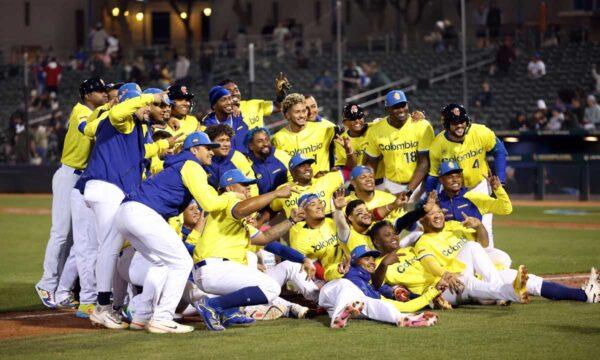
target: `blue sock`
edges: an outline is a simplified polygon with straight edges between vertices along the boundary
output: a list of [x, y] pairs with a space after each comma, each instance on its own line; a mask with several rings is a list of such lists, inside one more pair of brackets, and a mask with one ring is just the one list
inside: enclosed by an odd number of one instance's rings
[[221, 312], [226, 309], [237, 307], [263, 304], [267, 304], [268, 300], [263, 291], [257, 286], [253, 286], [251, 287], [246, 287], [228, 294], [216, 297], [210, 298], [207, 300], [207, 304]]
[[584, 290], [581, 289], [568, 287], [560, 284], [548, 281], [543, 281], [541, 291], [541, 296], [548, 299], [553, 300], [571, 300], [583, 302], [587, 302], [587, 296]]

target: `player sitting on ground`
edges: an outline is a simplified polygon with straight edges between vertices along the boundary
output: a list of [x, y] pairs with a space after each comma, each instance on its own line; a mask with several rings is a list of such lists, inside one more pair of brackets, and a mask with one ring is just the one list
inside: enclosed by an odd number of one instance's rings
[[331, 316], [331, 328], [344, 328], [351, 316], [357, 316], [361, 315], [369, 319], [396, 324], [400, 327], [421, 327], [434, 325], [437, 321], [437, 315], [433, 313], [412, 314], [402, 313], [403, 309], [413, 309], [417, 310], [428, 304], [429, 300], [423, 299], [407, 303], [390, 300], [393, 296], [393, 290], [387, 286], [383, 286], [376, 289], [370, 284], [371, 276], [377, 269], [375, 258], [380, 256], [379, 251], [371, 250], [366, 245], [360, 245], [351, 252], [351, 264], [343, 279], [336, 279], [325, 284], [321, 290], [319, 297], [319, 305], [325, 308]]
[[232, 322], [249, 324], [255, 321], [242, 315], [239, 311], [239, 306], [246, 306], [272, 303], [280, 294], [282, 284], [255, 268], [248, 267], [246, 258], [249, 245], [268, 245], [265, 249], [290, 261], [300, 262], [310, 278], [314, 272], [312, 262], [303, 255], [288, 247], [273, 241], [289, 231], [290, 227], [302, 218], [302, 214], [294, 211], [290, 218], [272, 227], [263, 233], [247, 223], [246, 218], [264, 207], [276, 198], [288, 198], [294, 190], [287, 186], [283, 186], [272, 192], [250, 198], [249, 185], [255, 184], [256, 180], [245, 177], [238, 169], [232, 169], [223, 174], [220, 181], [220, 188], [226, 192], [222, 195], [227, 201], [226, 207], [215, 211], [210, 211], [202, 234], [194, 252], [194, 279], [200, 289], [208, 293], [221, 296], [202, 299], [196, 303], [196, 308], [202, 317], [207, 328], [212, 331], [221, 331]]

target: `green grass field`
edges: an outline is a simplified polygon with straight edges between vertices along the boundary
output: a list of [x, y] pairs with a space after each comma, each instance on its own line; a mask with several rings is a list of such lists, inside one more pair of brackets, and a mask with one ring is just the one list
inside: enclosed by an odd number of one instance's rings
[[[198, 323], [198, 330], [190, 334], [161, 336], [126, 331], [118, 332], [106, 330], [81, 333], [0, 340], [1, 359], [24, 358], [120, 358], [143, 357], [147, 359], [162, 358], [261, 358], [272, 357], [284, 359], [362, 357], [366, 358], [399, 357], [423, 358], [446, 357], [469, 358], [597, 358], [597, 348], [600, 343], [600, 306], [568, 302], [560, 303], [537, 299], [530, 304], [505, 307], [470, 306], [442, 313], [439, 326], [423, 329], [402, 329], [365, 320], [353, 320], [346, 329], [335, 331], [328, 328], [329, 319], [323, 316], [313, 320], [279, 320], [257, 324], [251, 328], [230, 329], [221, 334], [209, 333]], [[0, 312], [43, 309], [32, 288], [41, 275], [42, 261], [50, 224], [50, 215], [14, 215], [0, 213]], [[600, 266], [600, 231], [571, 229], [540, 229], [497, 225], [495, 229], [496, 246], [510, 253], [515, 264], [526, 264], [531, 273], [542, 274], [576, 272], [587, 272], [592, 265]], [[600, 207], [584, 208], [586, 215], [545, 214], [552, 207], [516, 207], [514, 214], [504, 219], [512, 220], [570, 222], [585, 224], [600, 224]], [[50, 198], [16, 198], [11, 196], [0, 198], [0, 207], [50, 208]], [[81, 328], [88, 328], [83, 319]], [[53, 322], [51, 316], [44, 321]]]

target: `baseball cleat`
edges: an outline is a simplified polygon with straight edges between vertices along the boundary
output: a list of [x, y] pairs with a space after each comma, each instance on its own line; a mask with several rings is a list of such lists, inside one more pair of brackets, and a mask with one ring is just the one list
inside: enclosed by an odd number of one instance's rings
[[298, 304], [292, 303], [291, 307], [290, 308], [290, 315], [296, 318], [300, 319], [304, 319], [306, 316], [309, 310], [309, 308], [302, 306]]
[[180, 324], [174, 321], [170, 320], [155, 320], [153, 319], [148, 322], [147, 329], [148, 332], [156, 334], [177, 333], [177, 334], [188, 333], [194, 331], [194, 327], [187, 325]]
[[106, 327], [106, 328], [118, 330], [126, 329], [130, 326], [126, 322], [122, 321], [121, 316], [112, 307], [112, 305], [96, 305], [94, 311], [90, 314], [89, 318], [92, 324]]
[[433, 306], [434, 309], [447, 310], [451, 310], [453, 309], [452, 305], [441, 295], [439, 295], [432, 300]]
[[336, 316], [332, 320], [331, 324], [331, 328], [344, 328], [351, 316], [358, 316], [362, 311], [364, 307], [364, 303], [360, 301], [356, 301], [346, 305], [342, 311]]
[[226, 328], [221, 324], [219, 315], [218, 311], [206, 303], [209, 298], [205, 297], [200, 300], [194, 303], [194, 306], [203, 320], [207, 329], [211, 331], [222, 331]]
[[397, 327], [426, 327], [431, 326], [437, 323], [438, 319], [437, 314], [432, 312], [424, 312], [419, 314], [410, 314], [399, 319], [397, 323]]
[[95, 304], [80, 304], [75, 314], [76, 317], [83, 318], [89, 318], [89, 317], [94, 310], [95, 306]]
[[586, 294], [588, 303], [600, 303], [600, 282], [598, 278], [597, 272], [595, 268], [592, 268], [590, 276], [586, 285], [585, 286], [584, 290]]
[[513, 287], [518, 298], [521, 303], [526, 304], [530, 301], [526, 286], [528, 279], [527, 269], [524, 265], [520, 265], [518, 269], [517, 274], [513, 283]]
[[244, 312], [246, 316], [254, 318], [256, 320], [266, 320], [265, 316], [270, 308], [270, 306], [268, 305], [251, 305], [253, 306], [248, 306], [244, 307]]
[[253, 318], [247, 316], [238, 309], [240, 308], [230, 309], [225, 311], [221, 316], [221, 324], [225, 327], [229, 327], [235, 325], [239, 325], [246, 326], [254, 324], [257, 321]]
[[54, 292], [45, 290], [36, 285], [35, 288], [36, 292], [43, 304], [45, 306], [52, 309], [56, 308], [57, 306], [54, 295]]
[[266, 311], [262, 320], [274, 320], [283, 317], [285, 317], [286, 311], [287, 310], [285, 306], [275, 305], [270, 305]]
[[71, 295], [70, 294], [67, 298], [61, 301], [57, 304], [57, 308], [62, 309], [73, 309], [78, 308], [79, 304], [79, 301], [75, 300], [75, 298]]

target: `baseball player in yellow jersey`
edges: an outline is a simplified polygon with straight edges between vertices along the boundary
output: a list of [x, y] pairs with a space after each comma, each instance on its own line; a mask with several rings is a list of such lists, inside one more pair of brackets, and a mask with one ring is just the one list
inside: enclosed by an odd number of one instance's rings
[[404, 192], [410, 195], [415, 194], [414, 198], [420, 196], [418, 189], [429, 171], [429, 162], [428, 153], [430, 144], [434, 137], [433, 129], [430, 123], [425, 120], [413, 121], [408, 108], [408, 102], [404, 92], [397, 90], [392, 90], [386, 96], [385, 105], [388, 116], [371, 125], [367, 133], [366, 164], [376, 170], [379, 162], [383, 160], [385, 176], [382, 188], [394, 194]]
[[[512, 301], [516, 301], [524, 303], [528, 301], [526, 288], [527, 276], [524, 267], [520, 266], [513, 283], [506, 283], [483, 248], [488, 243], [487, 232], [481, 222], [477, 218], [466, 216], [462, 223], [452, 221], [446, 224], [444, 214], [439, 206], [435, 206], [432, 210], [420, 220], [424, 230], [424, 234], [413, 247], [426, 271], [437, 277], [442, 277], [448, 282], [450, 291], [458, 296], [454, 299], [447, 297], [448, 302], [454, 303], [470, 298]], [[481, 276], [482, 280], [475, 278], [475, 272]]]
[[[385, 191], [379, 190], [375, 188], [375, 179], [373, 171], [370, 167], [361, 165], [354, 167], [350, 173], [350, 183], [354, 190], [350, 192], [346, 199], [347, 203], [348, 202], [358, 199], [362, 200], [370, 211], [380, 207], [393, 204], [397, 199], [397, 197]], [[401, 216], [405, 213], [404, 208], [398, 208], [388, 214], [386, 217], [393, 218]]]
[[314, 95], [310, 94], [304, 94], [305, 102], [307, 109], [307, 120], [311, 122], [321, 122], [325, 125], [329, 127], [335, 127], [336, 125], [332, 122], [325, 118], [319, 115], [319, 109], [318, 104]]
[[281, 110], [281, 103], [286, 96], [286, 92], [291, 87], [288, 80], [283, 73], [279, 73], [276, 77], [275, 82], [275, 101], [254, 99], [250, 100], [242, 100], [241, 92], [235, 82], [230, 79], [224, 79], [216, 85], [223, 87], [229, 91], [234, 98], [234, 102], [239, 103], [239, 114], [235, 112], [233, 116], [242, 115], [244, 121], [250, 129], [257, 127], [264, 127], [264, 117], [277, 113]]
[[320, 199], [315, 193], [305, 193], [298, 200], [298, 207], [304, 211], [306, 220], [295, 225], [290, 229], [289, 236], [290, 246], [302, 253], [312, 260], [318, 261], [319, 265], [316, 278], [327, 281], [334, 279], [341, 278], [345, 272], [347, 267], [347, 262], [343, 263], [344, 257], [344, 253], [337, 234], [338, 230], [336, 224], [337, 223], [345, 222], [343, 212], [339, 210], [334, 211], [333, 218], [325, 217], [325, 206], [324, 201]]
[[68, 296], [56, 300], [55, 295], [59, 282], [59, 275], [62, 271], [66, 276], [70, 274], [74, 281], [77, 271], [75, 253], [69, 256], [64, 269], [60, 269], [61, 257], [68, 253], [68, 236], [71, 230], [71, 191], [83, 171], [86, 167], [92, 143], [89, 139], [85, 138], [78, 130], [78, 126], [85, 121], [94, 109], [106, 103], [108, 99], [105, 90], [105, 82], [99, 78], [91, 78], [83, 82], [80, 86], [80, 101], [73, 108], [69, 120], [68, 128], [64, 143], [60, 166], [53, 176], [52, 186], [53, 190], [52, 217], [52, 224], [44, 260], [44, 272], [41, 279], [35, 286], [36, 291], [42, 302], [47, 307], [54, 308], [64, 301], [64, 305], [71, 302]]
[[281, 186], [291, 186], [298, 192], [285, 199], [276, 199], [270, 205], [270, 209], [275, 213], [283, 211], [288, 218], [291, 213], [292, 208], [297, 207], [297, 201], [302, 194], [313, 193], [324, 202], [324, 210], [326, 214], [331, 213], [331, 206], [330, 201], [334, 192], [345, 183], [347, 171], [337, 171], [328, 173], [318, 178], [314, 178], [311, 164], [314, 164], [314, 159], [297, 154], [290, 159], [289, 167], [293, 180]]
[[[446, 220], [465, 221], [464, 214], [479, 219], [483, 224], [483, 219], [486, 214], [503, 215], [509, 215], [512, 211], [512, 205], [508, 195], [502, 186], [498, 177], [492, 176], [486, 178], [492, 189], [495, 197], [474, 190], [469, 190], [463, 186], [463, 175], [464, 171], [457, 162], [449, 161], [450, 162], [443, 161], [439, 168], [439, 180], [442, 186], [442, 190], [439, 196], [439, 204], [446, 216]], [[511, 257], [503, 251], [489, 246], [489, 240], [488, 245], [485, 249], [495, 264], [500, 265], [505, 269], [509, 269], [511, 265]]]
[[[447, 161], [456, 161], [463, 170], [464, 184], [467, 188], [488, 195], [492, 195], [486, 178], [490, 172], [486, 158], [489, 153], [494, 157], [494, 173], [504, 184], [507, 152], [502, 142], [495, 135], [492, 130], [481, 124], [473, 124], [464, 107], [458, 104], [449, 104], [442, 111], [442, 116], [444, 131], [437, 135], [432, 143], [429, 155], [431, 164], [428, 178], [426, 182], [426, 190], [430, 191], [436, 187], [438, 174], [441, 163]], [[492, 214], [485, 214], [482, 220], [488, 231], [490, 242], [490, 247], [494, 248], [494, 242], [492, 228]]]
[[248, 245], [267, 245], [266, 249], [283, 257], [302, 263], [307, 274], [314, 274], [314, 268], [311, 261], [299, 253], [274, 241], [288, 231], [293, 224], [302, 219], [295, 211], [291, 218], [272, 227], [263, 233], [247, 224], [244, 219], [264, 207], [276, 197], [289, 197], [293, 190], [288, 185], [271, 192], [251, 198], [248, 186], [257, 180], [246, 178], [237, 168], [224, 173], [220, 181], [220, 187], [226, 191], [223, 195], [227, 200], [227, 206], [222, 210], [209, 212], [203, 232], [194, 252], [194, 278], [200, 289], [208, 293], [221, 296], [199, 300], [196, 306], [208, 329], [214, 331], [223, 331], [231, 311], [236, 312], [240, 306], [263, 304], [270, 303], [279, 296], [281, 285], [271, 277], [255, 268], [248, 267], [246, 259]]
[[320, 122], [307, 122], [307, 111], [304, 97], [300, 94], [294, 93], [287, 96], [282, 103], [282, 111], [286, 120], [288, 120], [288, 125], [281, 129], [273, 136], [272, 141], [276, 149], [284, 150], [291, 156], [298, 154], [316, 159], [313, 167], [315, 173], [322, 172], [326, 172], [330, 170], [330, 146], [334, 138], [335, 131], [334, 127], [329, 127]]
[[187, 86], [181, 85], [174, 85], [167, 88], [167, 93], [172, 103], [171, 110], [171, 117], [168, 121], [168, 125], [166, 130], [174, 134], [182, 133], [186, 136], [193, 132], [200, 130], [200, 124], [197, 118], [190, 114], [194, 94], [189, 92]]

